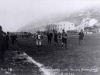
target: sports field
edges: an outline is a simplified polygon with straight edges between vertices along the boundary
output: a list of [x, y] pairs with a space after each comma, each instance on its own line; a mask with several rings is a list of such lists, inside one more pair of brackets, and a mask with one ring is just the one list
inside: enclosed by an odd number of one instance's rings
[[[78, 37], [77, 35], [73, 36], [69, 36], [68, 39], [68, 48], [66, 49], [64, 48], [63, 50], [61, 47], [61, 41], [60, 39], [59, 44], [60, 45], [56, 46], [54, 44], [52, 39], [52, 45], [49, 46], [47, 43], [47, 39], [45, 36], [42, 41], [42, 46], [38, 48], [36, 47], [35, 40], [32, 38], [19, 38], [17, 42], [16, 43], [17, 46], [23, 50], [21, 51], [23, 51], [33, 58], [34, 60], [44, 65], [46, 68], [54, 70], [60, 70], [59, 73], [60, 71], [59, 75], [100, 75], [100, 36], [99, 36], [96, 34], [89, 34], [85, 35], [83, 43], [80, 46], [78, 43]], [[22, 60], [13, 61], [14, 54], [14, 50], [15, 51], [19, 50], [15, 47], [16, 46], [10, 45], [9, 49], [7, 50], [5, 54], [5, 59], [6, 57], [5, 64], [4, 62], [1, 66], [1, 68], [4, 64], [6, 69], [8, 69], [9, 68], [13, 70], [11, 75], [15, 74], [16, 75], [42, 75], [38, 67], [34, 64], [26, 62], [20, 61]], [[3, 70], [1, 69], [0, 73], [1, 73], [0, 75], [8, 75], [8, 73], [5, 74]]]

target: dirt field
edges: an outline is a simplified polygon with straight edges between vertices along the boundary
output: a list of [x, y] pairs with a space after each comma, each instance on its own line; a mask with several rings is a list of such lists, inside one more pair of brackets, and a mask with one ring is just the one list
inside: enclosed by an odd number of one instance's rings
[[[62, 49], [61, 46], [61, 41], [59, 41], [59, 46], [54, 46], [54, 43], [50, 46], [47, 45], [47, 39], [45, 36], [43, 40], [42, 39], [43, 45], [39, 48], [37, 48], [35, 44], [35, 40], [32, 38], [20, 38], [17, 42], [17, 46], [20, 48], [35, 60], [40, 63], [44, 64], [46, 67], [51, 68], [55, 70], [56, 68], [57, 70], [59, 69], [61, 73], [61, 75], [99, 75], [100, 73], [100, 36], [99, 36], [95, 34], [87, 34], [89, 35], [85, 35], [83, 43], [80, 46], [78, 43], [78, 36], [69, 36], [68, 39], [68, 49]], [[13, 73], [17, 75], [41, 75], [38, 69], [39, 69], [38, 67], [33, 64], [28, 63], [24, 63], [20, 61], [13, 61], [13, 58], [12, 58], [14, 55], [13, 51], [17, 51], [18, 49], [15, 47], [11, 45], [10, 46], [8, 51], [7, 49], [5, 56], [6, 58], [5, 63], [2, 64], [5, 65], [5, 68], [12, 68], [14, 69]], [[1, 69], [0, 73], [1, 73], [0, 75], [6, 75]]]

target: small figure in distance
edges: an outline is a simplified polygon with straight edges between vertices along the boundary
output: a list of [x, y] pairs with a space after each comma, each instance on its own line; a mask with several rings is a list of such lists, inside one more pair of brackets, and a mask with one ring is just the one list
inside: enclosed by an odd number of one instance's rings
[[12, 45], [16, 44], [15, 43], [16, 37], [13, 33], [10, 37], [12, 42]]
[[42, 37], [43, 37], [40, 32], [39, 30], [36, 35], [36, 44], [38, 49], [42, 44]]
[[67, 36], [68, 38], [67, 32], [64, 31], [66, 30], [62, 30], [62, 49], [65, 45], [65, 48], [67, 48]]
[[58, 45], [59, 45], [58, 42], [58, 35], [56, 30], [54, 33], [54, 42], [55, 46]]
[[80, 44], [81, 43], [83, 42], [83, 39], [84, 35], [83, 30], [82, 30], [78, 33], [79, 37], [79, 46]]
[[53, 35], [51, 31], [48, 31], [47, 36], [48, 40], [48, 44], [51, 45], [52, 41], [52, 39]]
[[8, 49], [9, 45], [9, 32], [7, 32], [6, 35], [6, 49]]

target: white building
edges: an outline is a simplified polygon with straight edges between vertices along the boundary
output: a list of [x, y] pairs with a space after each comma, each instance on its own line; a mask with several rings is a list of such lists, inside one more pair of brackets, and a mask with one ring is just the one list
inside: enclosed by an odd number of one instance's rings
[[84, 27], [90, 27], [96, 24], [97, 23], [99, 22], [95, 19], [93, 18], [84, 18], [81, 23], [82, 25], [83, 23]]
[[84, 28], [87, 27], [91, 27], [99, 22], [95, 19], [94, 18], [90, 19], [92, 18], [83, 18], [81, 24], [75, 27], [75, 31], [76, 29], [79, 33], [80, 30], [83, 30], [84, 32]]
[[97, 20], [93, 18], [93, 20], [92, 18], [89, 22], [89, 26], [92, 26], [96, 24], [97, 23], [99, 22]]
[[59, 23], [54, 23], [53, 22], [52, 27], [55, 27], [53, 29], [57, 30], [58, 32], [62, 32], [62, 30], [68, 31], [69, 30], [75, 30], [75, 26], [74, 23], [68, 22], [57, 22]]

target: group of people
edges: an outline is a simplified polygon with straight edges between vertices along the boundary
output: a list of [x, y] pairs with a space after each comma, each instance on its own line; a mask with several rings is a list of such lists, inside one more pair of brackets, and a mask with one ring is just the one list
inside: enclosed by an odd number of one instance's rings
[[17, 38], [16, 35], [13, 34], [10, 36], [8, 31], [7, 33], [2, 30], [2, 26], [0, 26], [0, 58], [3, 62], [4, 59], [4, 55], [6, 50], [8, 49], [9, 45], [9, 41], [11, 38], [11, 42], [13, 46]]
[[[50, 32], [52, 31], [48, 31], [47, 36], [48, 41], [48, 45], [51, 45], [52, 43], [52, 38], [54, 41], [54, 45], [59, 45], [58, 40], [59, 40], [59, 36], [57, 32], [58, 31]], [[62, 48], [65, 48], [63, 47], [67, 48], [67, 42], [68, 36], [67, 32], [64, 31], [66, 30], [62, 30], [62, 32], [60, 36], [62, 41]], [[42, 42], [43, 34], [42, 36], [40, 32], [37, 32], [36, 37], [36, 43], [37, 47], [41, 46]], [[83, 39], [84, 35], [84, 34], [82, 30], [78, 33], [79, 37], [79, 45], [80, 45]]]
[[[14, 41], [15, 42], [17, 38], [13, 33], [10, 37], [9, 35], [9, 32], [5, 33], [4, 31], [3, 33], [2, 26], [0, 26], [0, 55], [2, 60], [3, 60], [5, 51], [8, 49], [9, 45], [9, 40], [11, 37], [12, 45], [14, 45]], [[57, 31], [51, 32], [50, 30], [47, 34], [48, 45], [51, 45], [52, 43], [52, 38], [54, 41], [54, 45], [56, 45], [54, 46], [59, 45], [59, 38], [61, 38], [62, 43], [61, 44], [62, 48], [67, 48], [67, 42], [68, 36], [67, 32], [64, 31], [66, 30], [62, 30], [62, 33], [60, 34], [57, 33]], [[42, 44], [43, 34], [42, 36], [41, 32], [37, 32], [36, 37], [35, 35], [36, 43], [37, 47], [39, 48]], [[79, 37], [79, 44], [80, 46], [82, 39], [83, 41], [84, 34], [82, 30], [80, 30], [82, 31], [78, 33]]]
[[[58, 41], [59, 37], [58, 33], [56, 32], [58, 31], [54, 31], [54, 33], [50, 32], [47, 33], [48, 43], [49, 44], [51, 45], [52, 39], [53, 36], [54, 38], [54, 45], [59, 45]], [[67, 31], [66, 33], [63, 29], [62, 32], [62, 34], [60, 35], [62, 39], [62, 48], [63, 48], [65, 44], [65, 48], [67, 45], [67, 35], [68, 37], [67, 33]]]

